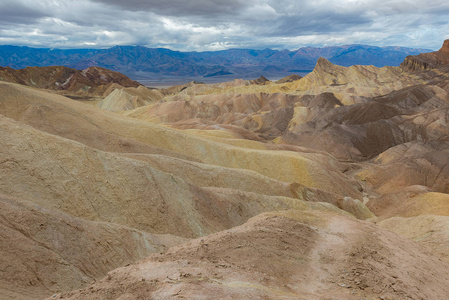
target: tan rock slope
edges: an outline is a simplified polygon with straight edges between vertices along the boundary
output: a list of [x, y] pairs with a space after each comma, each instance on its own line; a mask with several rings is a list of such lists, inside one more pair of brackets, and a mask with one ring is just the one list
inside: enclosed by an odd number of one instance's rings
[[138, 88], [126, 88], [116, 89], [99, 102], [97, 106], [103, 109], [113, 111], [125, 111], [135, 109], [139, 107], [146, 106], [150, 104], [163, 98], [163, 93], [158, 90], [151, 90], [143, 86], [139, 86]]
[[448, 263], [431, 256], [423, 248], [409, 240], [370, 224], [327, 212], [286, 211], [259, 215], [241, 226], [178, 246], [161, 255], [152, 255], [143, 262], [110, 272], [107, 277], [83, 290], [55, 296], [59, 299], [214, 299], [234, 298], [241, 299], [393, 299], [438, 299], [449, 293], [447, 285]]
[[[297, 199], [275, 196], [275, 188], [292, 197], [300, 197], [301, 185], [297, 186], [269, 179], [254, 172], [245, 173], [255, 177], [254, 182], [247, 176], [246, 191], [225, 191], [204, 188], [194, 185], [189, 178], [189, 172], [178, 171], [185, 179], [157, 169], [157, 164], [148, 163], [154, 156], [141, 154], [138, 160], [113, 153], [100, 151], [79, 143], [41, 132], [1, 116], [0, 128], [4, 134], [0, 144], [3, 151], [2, 156], [0, 193], [32, 201], [49, 209], [56, 209], [78, 217], [90, 220], [112, 222], [155, 233], [167, 233], [187, 237], [195, 237], [232, 227], [240, 224], [250, 217], [267, 210], [293, 208], [300, 203]], [[298, 177], [298, 181], [310, 180], [309, 174], [304, 170], [299, 170], [294, 173], [284, 174], [284, 177], [292, 177], [298, 174], [305, 174], [305, 180]], [[276, 182], [278, 187], [265, 188], [267, 195], [263, 195], [264, 189], [257, 186], [261, 182], [265, 183]], [[345, 187], [333, 187], [343, 192], [345, 188], [357, 195], [358, 191], [350, 183]], [[255, 157], [274, 156], [268, 151], [254, 151]], [[327, 174], [329, 183], [339, 180], [337, 169], [334, 176]], [[237, 173], [230, 170], [222, 169], [221, 175]], [[295, 163], [295, 156], [285, 156], [285, 160]], [[215, 189], [221, 187], [219, 183], [211, 183]], [[177, 167], [183, 167], [183, 163], [174, 162]], [[297, 167], [303, 161], [298, 157]], [[247, 159], [249, 164], [258, 162]], [[244, 200], [244, 205], [235, 199]], [[52, 154], [42, 156], [41, 152]], [[317, 172], [316, 176], [324, 177]], [[208, 183], [202, 183], [206, 188]]]
[[263, 85], [244, 83], [240, 81], [205, 87], [208, 85], [195, 85], [185, 88], [180, 95], [185, 97], [186, 95], [191, 96], [201, 94], [244, 93], [284, 93], [302, 95], [316, 95], [327, 92], [332, 93], [343, 103], [348, 105], [361, 102], [366, 97], [372, 97], [386, 94], [393, 91], [417, 84], [425, 82], [426, 79], [419, 75], [412, 74], [399, 67], [387, 67], [379, 68], [372, 66], [358, 66], [344, 67], [335, 65], [320, 57], [313, 71], [301, 79], [283, 83], [267, 82]]
[[[37, 70], [21, 70], [31, 80], [17, 84], [0, 81], [0, 299], [212, 299], [445, 299], [449, 293], [449, 208], [448, 139], [449, 81], [446, 76], [444, 54], [449, 43], [445, 42], [441, 50], [422, 57], [435, 57], [439, 65], [426, 70], [406, 68], [414, 58], [408, 58], [401, 68], [362, 66], [340, 67], [320, 58], [313, 72], [303, 78], [288, 78], [278, 83], [261, 78], [253, 81], [238, 80], [211, 85], [196, 82], [159, 90], [113, 82], [119, 75], [96, 69], [74, 74], [73, 90], [52, 91], [71, 71], [56, 66], [40, 76]], [[65, 93], [75, 99], [97, 97], [98, 106], [67, 98], [57, 93]], [[99, 83], [86, 90], [86, 80]], [[0, 74], [12, 74], [9, 69]]]
[[[175, 128], [209, 130], [212, 134], [215, 129], [231, 133], [230, 137], [264, 141], [274, 141], [279, 144], [286, 144], [326, 151], [339, 159], [348, 160], [364, 160], [372, 158], [393, 146], [417, 140], [438, 140], [448, 134], [446, 124], [438, 125], [448, 106], [448, 96], [449, 86], [443, 82], [434, 82], [430, 84], [422, 84], [411, 75], [406, 75], [399, 67], [382, 70], [365, 66], [341, 67], [320, 60], [314, 72], [295, 82], [297, 87], [301, 86], [307, 88], [313, 85], [334, 91], [310, 95], [310, 89], [299, 95], [295, 95], [277, 92], [239, 93], [230, 93], [191, 95], [184, 94], [166, 98], [127, 113], [131, 117], [155, 123], [170, 125]], [[359, 98], [356, 103], [350, 105], [341, 101], [342, 86], [354, 86], [355, 82], [359, 89], [370, 89], [369, 96], [362, 97], [352, 90], [348, 95], [357, 94]], [[383, 85], [379, 82], [388, 82], [394, 86], [388, 85], [384, 90], [378, 89]], [[416, 83], [409, 87], [401, 88], [412, 83]]]
[[[339, 171], [345, 166], [319, 152], [301, 153], [243, 148], [215, 142], [188, 134], [115, 115], [64, 97], [9, 83], [0, 83], [2, 97], [0, 101], [0, 150], [0, 194], [5, 195], [1, 203], [18, 202], [6, 211], [8, 215], [18, 214], [19, 223], [14, 224], [8, 219], [2, 232], [6, 238], [1, 245], [17, 256], [6, 256], [2, 263], [8, 271], [0, 277], [3, 294], [18, 299], [30, 298], [83, 286], [93, 278], [97, 279], [113, 268], [141, 258], [151, 252], [157, 251], [182, 239], [174, 237], [168, 239], [156, 238], [154, 234], [167, 234], [184, 237], [197, 237], [242, 224], [249, 218], [262, 212], [282, 209], [323, 206], [323, 204], [307, 204], [301, 200], [326, 201], [342, 207], [362, 218], [373, 216], [362, 203], [358, 184]], [[47, 226], [45, 219], [62, 219], [77, 223], [77, 230], [65, 230], [62, 226], [50, 225], [64, 231], [56, 234], [53, 230], [43, 231], [36, 246], [34, 232], [26, 227], [41, 228], [41, 223]], [[97, 237], [87, 238], [81, 247], [92, 249], [93, 253], [74, 252], [69, 241], [78, 242], [76, 236], [87, 235], [93, 230], [115, 247], [99, 248]], [[35, 218], [27, 221], [28, 210], [16, 208], [22, 202], [45, 212], [40, 223]], [[112, 224], [107, 226], [123, 232], [122, 236], [112, 233], [112, 238], [98, 229], [88, 229], [91, 224]], [[10, 245], [23, 234], [27, 236], [18, 249], [12, 250]], [[268, 172], [272, 164], [284, 164], [283, 172]], [[10, 273], [25, 269], [31, 274], [20, 277], [10, 277]], [[80, 270], [80, 264], [87, 265], [98, 259], [90, 270]], [[23, 262], [18, 253], [36, 253]], [[45, 267], [34, 261], [40, 256]], [[109, 255], [113, 255], [115, 259], [99, 260]], [[66, 279], [55, 280], [56, 273]], [[13, 289], [10, 278], [16, 278]], [[63, 260], [55, 258], [65, 253]], [[115, 242], [113, 238], [120, 238], [120, 242]], [[112, 254], [121, 250], [124, 254]], [[129, 245], [134, 250], [125, 250]]]
[[53, 210], [49, 210], [30, 202], [0, 195], [0, 230], [2, 239], [0, 245], [0, 283], [1, 299], [41, 299], [58, 291], [82, 287], [96, 278], [104, 276], [110, 270], [144, 258], [152, 253], [161, 251], [186, 240], [175, 236], [150, 234], [127, 227], [105, 222], [92, 222]]
[[[205, 163], [226, 167], [237, 168], [255, 171], [265, 176], [286, 182], [296, 182], [310, 187], [317, 188], [343, 195], [359, 196], [359, 186], [340, 172], [346, 167], [330, 156], [316, 151], [299, 152], [289, 151], [272, 151], [265, 145], [260, 143], [256, 149], [234, 146], [216, 142], [183, 132], [154, 125], [147, 122], [126, 118], [102, 111], [59, 96], [54, 96], [16, 85], [2, 84], [0, 87], [4, 96], [1, 100], [0, 112], [4, 115], [49, 133], [80, 142], [100, 150], [119, 152], [147, 152], [172, 155], [180, 157], [187, 157]], [[274, 164], [281, 168], [273, 168]]]

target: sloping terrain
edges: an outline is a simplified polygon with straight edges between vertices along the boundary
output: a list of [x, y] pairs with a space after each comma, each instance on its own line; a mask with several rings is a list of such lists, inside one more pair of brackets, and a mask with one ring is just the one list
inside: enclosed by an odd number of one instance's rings
[[[448, 113], [449, 107], [449, 82], [444, 74], [444, 64], [429, 70], [386, 67], [359, 66], [341, 67], [320, 58], [313, 72], [304, 77], [272, 82], [263, 78], [209, 85], [197, 82], [159, 90], [106, 84], [108, 93], [96, 93], [103, 88], [83, 91], [100, 99], [97, 106], [65, 97], [51, 90], [51, 81], [61, 77], [52, 71], [41, 78], [46, 90], [28, 86], [33, 77], [30, 72], [25, 83], [0, 82], [0, 299], [208, 299], [212, 298], [267, 299], [445, 299], [449, 293], [449, 234]], [[84, 74], [98, 74], [110, 74], [106, 71], [92, 70]]]
[[203, 85], [190, 86], [174, 96], [168, 96], [161, 100], [127, 113], [128, 116], [156, 123], [168, 124], [176, 128], [213, 130], [218, 129], [230, 132], [233, 136], [262, 141], [274, 141], [279, 144], [288, 144], [326, 151], [339, 159], [356, 161], [371, 158], [394, 146], [417, 140], [438, 140], [448, 134], [446, 124], [440, 121], [448, 107], [448, 96], [449, 86], [442, 81], [424, 85], [423, 80], [398, 68], [387, 67], [379, 69], [367, 66], [355, 66], [347, 68], [333, 65], [324, 59], [320, 59], [314, 71], [300, 80], [284, 83], [270, 83], [263, 85], [214, 87]]
[[161, 91], [157, 90], [152, 90], [147, 88], [143, 86], [139, 86], [138, 88], [118, 88], [112, 91], [112, 92], [99, 102], [97, 106], [103, 109], [113, 111], [124, 111], [133, 109], [151, 104], [151, 103], [162, 99], [164, 95]]
[[449, 292], [447, 285], [448, 263], [432, 257], [418, 245], [406, 239], [367, 223], [362, 223], [337, 214], [313, 212], [288, 211], [259, 215], [241, 226], [172, 248], [165, 254], [151, 256], [143, 262], [110, 272], [104, 279], [83, 290], [56, 296], [60, 299], [133, 299], [146, 298], [169, 299], [196, 299], [225, 298], [252, 299], [256, 298], [279, 299], [423, 299], [438, 299]]
[[[295, 199], [276, 197], [276, 190], [284, 190], [283, 194], [292, 197], [299, 195], [303, 185], [310, 188], [322, 188], [325, 192], [345, 196], [360, 197], [359, 186], [347, 179], [338, 169], [343, 167], [329, 157], [327, 161], [318, 162], [324, 157], [320, 154], [306, 153], [302, 155], [285, 151], [276, 156], [273, 151], [248, 149], [216, 143], [170, 130], [131, 120], [126, 129], [134, 133], [138, 126], [147, 138], [143, 143], [156, 143], [163, 147], [171, 147], [165, 135], [175, 135], [175, 140], [186, 144], [174, 147], [177, 152], [191, 142], [196, 148], [185, 150], [187, 154], [199, 156], [199, 151], [209, 147], [210, 151], [217, 151], [216, 157], [208, 157], [206, 163], [234, 167], [234, 169], [214, 168], [229, 176], [235, 176], [235, 166], [248, 170], [237, 176], [246, 177], [246, 190], [248, 194], [242, 198], [255, 202], [242, 207], [231, 191], [226, 193], [219, 190], [201, 188], [191, 183], [190, 172], [176, 171], [182, 178], [173, 175], [169, 168], [167, 173], [157, 168], [157, 164], [151, 162], [156, 156], [150, 153], [142, 153], [138, 156], [106, 152], [23, 125], [3, 116], [1, 126], [4, 136], [1, 142], [2, 154], [1, 193], [24, 199], [32, 199], [36, 203], [50, 209], [58, 209], [75, 216], [97, 221], [107, 221], [157, 233], [168, 233], [189, 237], [201, 235], [237, 225], [250, 216], [276, 207], [287, 208], [295, 205]], [[120, 120], [88, 106], [72, 101], [72, 107], [66, 107], [76, 118], [77, 109], [85, 108], [84, 118], [88, 118], [90, 113], [97, 114], [95, 127], [99, 129], [97, 135], [107, 135], [101, 131], [102, 121], [115, 129], [114, 122]], [[42, 105], [51, 117], [51, 111], [44, 101], [53, 102], [52, 108], [57, 109], [56, 103], [64, 106], [61, 102], [71, 100], [55, 97], [51, 100], [40, 99]], [[162, 157], [181, 169], [187, 163], [164, 155], [161, 149]], [[268, 172], [273, 162], [284, 166], [284, 172]], [[75, 118], [73, 126], [76, 134], [82, 135], [83, 131], [76, 127], [81, 121]], [[63, 109], [59, 109], [58, 118], [64, 119], [67, 125], [71, 120], [65, 117]], [[231, 188], [234, 186], [210, 182], [211, 187]], [[276, 182], [272, 188], [258, 188], [261, 183]], [[98, 140], [87, 131], [83, 139], [95, 139], [94, 147]], [[36, 117], [25, 113], [18, 118], [31, 120]], [[26, 88], [5, 84], [8, 88], [30, 91]], [[158, 142], [151, 138], [151, 131], [160, 138]], [[68, 138], [67, 132], [56, 132]], [[201, 186], [208, 188], [208, 184], [200, 182]], [[40, 113], [41, 121], [47, 119]], [[257, 198], [253, 193], [261, 193]], [[42, 156], [41, 152], [51, 154]], [[79, 139], [87, 144], [88, 140]], [[226, 213], [220, 210], [226, 207]], [[32, 125], [39, 127], [41, 123]]]
[[[160, 250], [182, 239], [177, 237], [196, 237], [240, 225], [249, 218], [262, 212], [290, 208], [319, 207], [323, 204], [307, 204], [302, 200], [327, 201], [350, 211], [362, 219], [373, 216], [357, 198], [361, 199], [358, 184], [348, 179], [340, 171], [343, 165], [319, 152], [297, 153], [285, 151], [278, 155], [272, 150], [259, 150], [227, 145], [146, 123], [106, 113], [94, 107], [53, 94], [10, 83], [1, 83], [0, 126], [2, 137], [0, 144], [0, 190], [6, 218], [2, 232], [5, 237], [4, 251], [15, 256], [5, 256], [1, 287], [5, 290], [4, 295], [22, 299], [80, 287], [91, 280], [105, 275], [107, 271]], [[96, 224], [104, 224], [108, 230], [122, 230], [122, 236], [112, 233], [119, 241], [109, 240], [102, 229], [89, 229]], [[81, 247], [94, 250], [87, 254], [74, 250], [70, 243], [76, 243], [81, 235], [87, 235]], [[78, 223], [73, 230], [48, 221], [62, 218], [66, 224]], [[285, 164], [284, 172], [269, 172], [271, 164]], [[115, 247], [99, 248], [99, 237]], [[33, 209], [41, 212], [39, 222], [33, 216]], [[171, 234], [171, 238], [153, 237], [154, 234]], [[87, 265], [98, 260], [88, 271], [79, 265]], [[9, 246], [20, 237], [17, 249]], [[205, 157], [203, 151], [211, 151], [215, 156]], [[111, 259], [100, 260], [101, 255], [113, 255]], [[10, 277], [10, 272], [18, 272], [22, 277]], [[54, 278], [56, 274], [66, 279], [61, 281]], [[12, 223], [14, 213], [20, 221]], [[89, 237], [89, 231], [95, 231], [97, 235]], [[111, 251], [125, 252], [114, 256]], [[31, 251], [34, 256], [22, 255]]]
[[175, 236], [150, 234], [127, 227], [105, 222], [92, 222], [53, 210], [46, 209], [29, 201], [25, 201], [0, 195], [0, 235], [2, 239], [0, 245], [0, 288], [3, 299], [39, 299], [58, 291], [79, 288], [99, 277], [103, 276], [110, 270], [144, 258], [152, 253], [161, 251], [186, 240]]

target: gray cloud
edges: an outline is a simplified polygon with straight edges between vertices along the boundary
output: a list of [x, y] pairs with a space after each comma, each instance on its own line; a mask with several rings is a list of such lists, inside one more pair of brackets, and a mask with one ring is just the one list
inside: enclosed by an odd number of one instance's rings
[[0, 2], [0, 26], [8, 25], [12, 26], [16, 24], [32, 24], [41, 18], [50, 16], [52, 13], [47, 12], [41, 8], [36, 8], [27, 6], [26, 3], [21, 2], [12, 0], [12, 1], [5, 0], [5, 1]]
[[249, 0], [199, 0], [190, 1], [180, 0], [159, 1], [161, 0], [129, 0], [125, 1], [117, 0], [93, 0], [93, 2], [102, 3], [106, 5], [113, 5], [125, 10], [134, 11], [150, 11], [165, 16], [201, 16], [207, 18], [213, 18], [217, 16], [230, 15], [237, 13], [241, 9], [253, 3]]
[[259, 48], [271, 47], [293, 49], [309, 45], [316, 46], [361, 43], [381, 46], [394, 45], [438, 49], [444, 39], [449, 38], [449, 2], [436, 0], [422, 8], [421, 1], [411, 0], [360, 0], [317, 0], [313, 1], [299, 0], [195, 0], [191, 1], [171, 0], [130, 0], [126, 1], [110, 0], [80, 0], [76, 1], [62, 0], [3, 0], [0, 4], [0, 44], [10, 44], [46, 47], [76, 48], [83, 47], [108, 47], [116, 45], [142, 45], [150, 47], [166, 47], [176, 50], [195, 50], [200, 51], [233, 48]]

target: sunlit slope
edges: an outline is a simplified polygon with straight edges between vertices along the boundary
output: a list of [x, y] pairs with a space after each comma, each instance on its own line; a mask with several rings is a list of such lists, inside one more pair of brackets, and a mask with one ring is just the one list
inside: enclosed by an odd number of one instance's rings
[[0, 101], [0, 113], [43, 131], [76, 141], [97, 149], [106, 151], [121, 152], [157, 153], [188, 158], [206, 163], [220, 166], [252, 170], [271, 178], [287, 182], [294, 182], [343, 195], [358, 196], [358, 186], [346, 178], [341, 172], [342, 166], [329, 156], [317, 155], [310, 153], [300, 153], [289, 151], [278, 151], [256, 150], [228, 145], [205, 139], [194, 135], [105, 112], [62, 97], [16, 85], [3, 83], [0, 87], [3, 95]]
[[358, 103], [365, 97], [373, 97], [386, 94], [409, 86], [425, 82], [421, 77], [405, 71], [401, 68], [397, 67], [386, 67], [378, 68], [373, 66], [359, 65], [348, 67], [344, 67], [333, 64], [324, 58], [320, 58], [312, 72], [298, 80], [283, 83], [269, 82], [262, 84], [254, 84], [248, 85], [242, 84], [214, 85], [210, 86], [202, 85], [192, 85], [173, 97], [166, 99], [171, 100], [186, 99], [195, 95], [233, 93], [279, 93], [316, 95], [326, 92], [334, 93], [340, 101], [346, 105]]

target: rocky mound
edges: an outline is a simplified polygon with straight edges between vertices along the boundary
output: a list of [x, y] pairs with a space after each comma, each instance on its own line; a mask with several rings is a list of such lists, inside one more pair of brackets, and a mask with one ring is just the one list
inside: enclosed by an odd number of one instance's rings
[[275, 82], [279, 84], [284, 83], [296, 81], [301, 79], [303, 77], [295, 74], [293, 74], [288, 76], [287, 76]]
[[178, 94], [191, 87], [194, 87], [198, 85], [204, 85], [204, 83], [195, 81], [191, 81], [186, 84], [182, 85], [177, 85], [169, 87], [170, 88], [161, 89], [161, 93], [164, 95], [171, 95]]
[[162, 101], [129, 113], [129, 116], [153, 122], [175, 125], [174, 126], [180, 128], [203, 128], [205, 125], [210, 126], [215, 124], [226, 125], [234, 125], [247, 131], [258, 133], [259, 138], [273, 139], [283, 133], [286, 129], [289, 121], [293, 114], [293, 106], [300, 101], [300, 97], [283, 94], [268, 94], [264, 93], [256, 94], [239, 94], [225, 93], [227, 94], [207, 95], [198, 96], [184, 100], [170, 101]]
[[130, 88], [116, 89], [106, 97], [98, 103], [98, 107], [105, 110], [116, 111], [125, 111], [135, 109], [139, 107], [145, 106], [157, 101], [163, 98], [163, 95], [161, 91], [147, 88], [143, 86], [139, 86], [138, 88]]
[[254, 80], [249, 80], [250, 84], [263, 85], [271, 81], [268, 80], [268, 79], [263, 76], [260, 76], [260, 77]]
[[186, 298], [223, 298], [230, 297], [242, 299], [256, 298], [323, 299], [329, 298], [346, 299], [397, 299], [444, 298], [449, 292], [447, 262], [442, 262], [414, 243], [406, 239], [368, 223], [360, 222], [337, 214], [314, 212], [287, 211], [259, 215], [241, 226], [205, 237], [171, 249], [165, 254], [151, 256], [143, 262], [110, 272], [107, 277], [83, 290], [55, 296], [60, 299], [137, 299], [147, 297], [161, 299]]
[[357, 65], [349, 67], [344, 67], [332, 64], [327, 60], [323, 58], [319, 58], [313, 71], [300, 80], [293, 83], [289, 88], [298, 92], [317, 95], [317, 93], [330, 92], [334, 93], [346, 105], [357, 103], [365, 97], [371, 97], [383, 95], [396, 90], [419, 83], [418, 79], [403, 73], [403, 69], [396, 67], [387, 67], [377, 68], [373, 66], [369, 66]]

